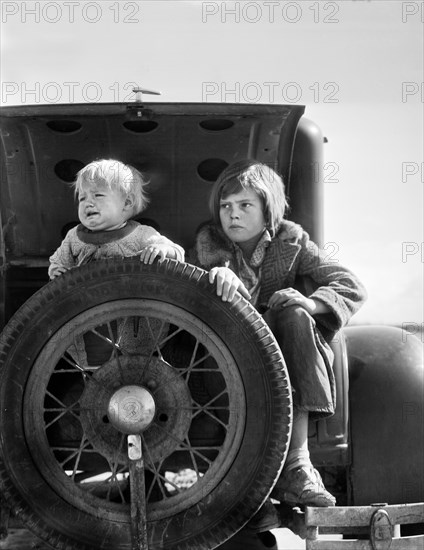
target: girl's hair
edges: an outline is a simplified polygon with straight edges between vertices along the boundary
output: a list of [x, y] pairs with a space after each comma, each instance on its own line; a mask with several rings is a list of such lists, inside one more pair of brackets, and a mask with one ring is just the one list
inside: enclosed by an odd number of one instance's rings
[[146, 195], [145, 188], [148, 182], [144, 178], [142, 174], [136, 169], [119, 161], [111, 159], [102, 159], [91, 162], [77, 173], [76, 181], [72, 182], [77, 195], [83, 187], [99, 184], [105, 185], [111, 189], [118, 190], [125, 196], [132, 194], [134, 201], [132, 216], [133, 216], [145, 209], [149, 201]]
[[220, 201], [232, 194], [240, 192], [243, 189], [251, 189], [255, 191], [262, 200], [264, 215], [268, 229], [273, 237], [277, 232], [283, 220], [288, 203], [286, 198], [283, 180], [273, 169], [264, 164], [251, 159], [244, 159], [236, 162], [226, 168], [219, 176], [212, 189], [209, 202], [209, 208], [211, 212], [215, 223], [221, 226], [219, 213], [220, 211]]

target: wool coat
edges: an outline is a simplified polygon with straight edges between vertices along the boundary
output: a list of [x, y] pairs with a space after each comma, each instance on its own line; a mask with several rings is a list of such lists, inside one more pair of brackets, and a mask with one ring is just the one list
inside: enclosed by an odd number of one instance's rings
[[[340, 264], [338, 260], [318, 247], [310, 238], [307, 232], [299, 225], [290, 221], [283, 221], [276, 235], [268, 242], [260, 269], [260, 290], [256, 306], [259, 311], [265, 311], [268, 300], [275, 291], [291, 287], [296, 288], [308, 297], [319, 300], [328, 306], [330, 312], [314, 316], [326, 340], [331, 339], [337, 331], [347, 324], [352, 316], [361, 307], [367, 296], [366, 290], [358, 278], [348, 269]], [[225, 235], [221, 228], [213, 224], [206, 224], [198, 230], [194, 249], [189, 256], [191, 262], [209, 271], [212, 267], [227, 265], [239, 276], [239, 268], [236, 251], [238, 247]]]

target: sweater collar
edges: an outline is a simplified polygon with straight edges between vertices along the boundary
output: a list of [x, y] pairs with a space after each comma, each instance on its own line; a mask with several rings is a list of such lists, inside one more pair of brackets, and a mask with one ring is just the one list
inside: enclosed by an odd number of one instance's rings
[[101, 245], [116, 241], [125, 237], [134, 231], [138, 224], [138, 223], [130, 219], [125, 226], [118, 229], [107, 231], [91, 231], [81, 224], [77, 225], [77, 235], [80, 240], [86, 244]]

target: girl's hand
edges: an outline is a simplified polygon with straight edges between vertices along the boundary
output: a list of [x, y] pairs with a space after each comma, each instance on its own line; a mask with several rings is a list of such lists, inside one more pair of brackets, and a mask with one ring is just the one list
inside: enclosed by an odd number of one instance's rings
[[321, 313], [325, 313], [329, 311], [328, 307], [321, 301], [306, 297], [298, 291], [292, 288], [289, 288], [277, 291], [269, 298], [268, 306], [271, 309], [279, 309], [294, 305], [297, 305], [304, 308], [311, 316]]
[[59, 276], [63, 274], [70, 269], [71, 268], [69, 268], [62, 266], [55, 266], [50, 272], [50, 279], [52, 280]]
[[226, 267], [213, 267], [209, 273], [209, 281], [212, 285], [216, 279], [217, 291], [217, 295], [221, 297], [223, 301], [231, 302], [235, 295], [236, 291], [238, 291], [248, 300], [250, 300], [251, 296], [242, 282], [230, 268]]
[[156, 257], [159, 257], [159, 261], [163, 261], [167, 256], [169, 252], [169, 247], [165, 244], [156, 244], [154, 245], [150, 245], [145, 248], [139, 253], [140, 261], [146, 264], [152, 264]]

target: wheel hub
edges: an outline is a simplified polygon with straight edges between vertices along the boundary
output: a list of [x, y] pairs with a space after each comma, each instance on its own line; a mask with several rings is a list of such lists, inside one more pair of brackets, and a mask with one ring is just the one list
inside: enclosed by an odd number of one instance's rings
[[156, 409], [155, 402], [151, 393], [146, 388], [134, 385], [128, 385], [120, 388], [113, 394], [109, 402], [107, 413], [109, 419], [113, 426], [123, 433], [130, 434], [137, 434], [146, 429], [150, 425], [154, 418]]
[[85, 436], [93, 447], [107, 458], [126, 464], [128, 458], [122, 442], [123, 434], [141, 434], [149, 451], [146, 460], [151, 463], [169, 457], [186, 437], [192, 420], [192, 403], [190, 393], [186, 383], [179, 371], [160, 358], [132, 355], [111, 359], [95, 372], [87, 382], [80, 400], [80, 420]]

